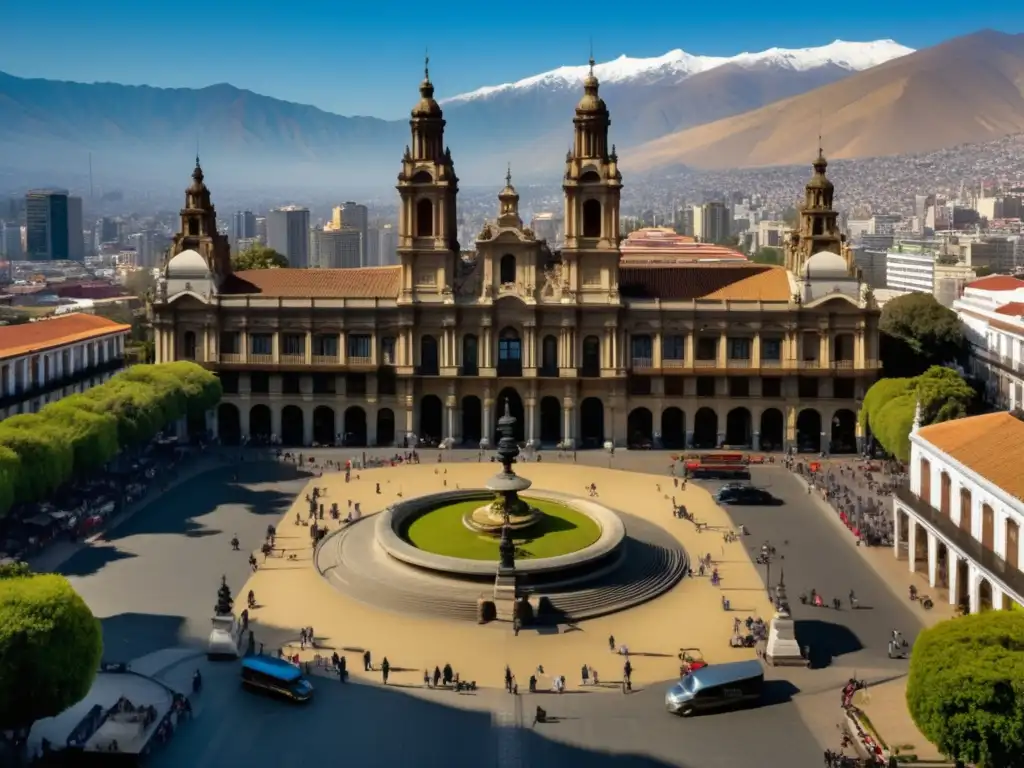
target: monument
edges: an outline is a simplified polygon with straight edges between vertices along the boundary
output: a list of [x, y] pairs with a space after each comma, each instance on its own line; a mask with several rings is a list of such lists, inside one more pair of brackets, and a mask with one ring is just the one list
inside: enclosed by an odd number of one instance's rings
[[511, 466], [521, 451], [514, 438], [514, 428], [516, 420], [510, 413], [508, 401], [506, 399], [504, 415], [499, 419], [497, 429], [500, 436], [496, 452], [497, 458], [503, 468], [501, 472], [489, 480], [485, 487], [496, 494], [494, 501], [475, 510], [465, 518], [465, 523], [471, 528], [483, 533], [500, 534], [504, 540], [508, 531], [522, 531], [538, 522], [543, 513], [519, 497], [519, 493], [531, 487], [531, 481], [516, 474]]
[[765, 660], [772, 666], [807, 666], [809, 662], [799, 645], [795, 636], [795, 623], [791, 616], [790, 608], [785, 588], [783, 571], [780, 575], [780, 579], [775, 591], [775, 614], [770, 623], [768, 637], [765, 650]]

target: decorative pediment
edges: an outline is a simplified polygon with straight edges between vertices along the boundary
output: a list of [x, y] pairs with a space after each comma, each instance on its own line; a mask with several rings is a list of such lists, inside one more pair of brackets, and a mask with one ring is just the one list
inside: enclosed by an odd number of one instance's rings
[[176, 309], [187, 309], [197, 304], [205, 308], [209, 303], [208, 299], [197, 293], [189, 287], [184, 290], [173, 295], [168, 298], [168, 303], [176, 305]]
[[825, 295], [811, 301], [807, 301], [803, 305], [805, 309], [820, 308], [838, 309], [845, 310], [852, 308], [861, 309], [861, 305], [857, 298], [841, 291], [838, 286], [834, 289]]

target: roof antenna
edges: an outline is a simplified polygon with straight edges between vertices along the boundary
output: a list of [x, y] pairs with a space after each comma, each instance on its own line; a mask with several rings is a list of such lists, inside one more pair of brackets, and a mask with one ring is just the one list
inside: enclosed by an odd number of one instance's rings
[[823, 118], [822, 109], [823, 108], [819, 107], [819, 119], [818, 142], [818, 157], [823, 157], [822, 134]]

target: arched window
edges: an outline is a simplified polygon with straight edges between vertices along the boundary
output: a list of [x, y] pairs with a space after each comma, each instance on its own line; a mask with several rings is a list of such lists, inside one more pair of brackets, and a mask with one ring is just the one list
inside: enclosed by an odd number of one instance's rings
[[521, 340], [516, 330], [512, 328], [506, 328], [499, 335], [498, 363], [497, 370], [498, 375], [517, 376], [522, 375], [522, 353]]
[[600, 341], [597, 336], [588, 336], [583, 340], [582, 349], [581, 371], [583, 375], [592, 376], [596, 376], [600, 375], [601, 363], [601, 354]]
[[424, 198], [418, 201], [416, 205], [416, 212], [415, 231], [417, 237], [428, 237], [433, 236], [433, 204], [431, 200]]
[[421, 170], [414, 175], [411, 182], [415, 184], [429, 184], [433, 183], [433, 178], [429, 172], [425, 170]]
[[542, 344], [542, 370], [547, 373], [557, 373], [558, 367], [558, 339], [553, 335], [548, 335], [544, 337]]
[[183, 338], [183, 358], [189, 360], [196, 360], [196, 334], [192, 331], [185, 331]]
[[197, 236], [200, 234], [199, 229], [199, 221], [194, 218], [189, 218], [187, 226], [189, 236]]
[[467, 375], [476, 375], [478, 371], [478, 340], [476, 336], [472, 334], [463, 335], [462, 346], [462, 372]]
[[582, 208], [582, 233], [583, 237], [592, 238], [600, 237], [602, 228], [601, 223], [602, 214], [600, 202], [592, 199], [584, 202]]
[[510, 254], [507, 254], [501, 257], [499, 270], [500, 276], [500, 284], [514, 284], [516, 281], [516, 257]]
[[422, 373], [430, 375], [436, 375], [439, 368], [439, 364], [438, 343], [436, 338], [430, 335], [425, 335], [421, 338], [420, 347], [420, 366]]

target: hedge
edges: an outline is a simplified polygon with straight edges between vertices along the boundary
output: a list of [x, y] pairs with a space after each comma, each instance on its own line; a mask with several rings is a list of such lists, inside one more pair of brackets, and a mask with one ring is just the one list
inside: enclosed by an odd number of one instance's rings
[[182, 417], [201, 415], [216, 405], [222, 394], [219, 378], [197, 365], [188, 361], [164, 364], [134, 366], [117, 374], [108, 381], [81, 394], [69, 396], [44, 407], [38, 414], [17, 415], [0, 422], [0, 516], [4, 516], [15, 503], [43, 500], [78, 473], [87, 473], [103, 467], [122, 449], [145, 443]]

